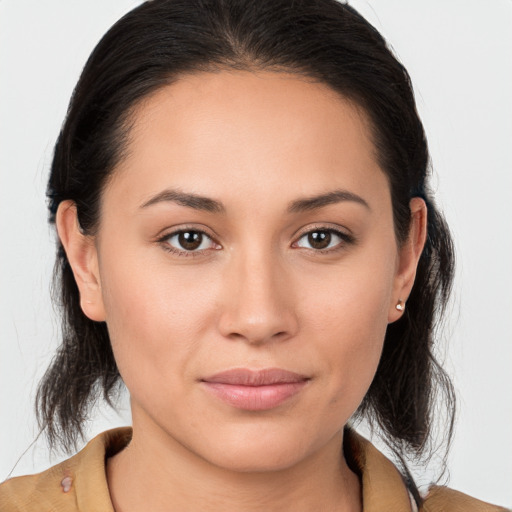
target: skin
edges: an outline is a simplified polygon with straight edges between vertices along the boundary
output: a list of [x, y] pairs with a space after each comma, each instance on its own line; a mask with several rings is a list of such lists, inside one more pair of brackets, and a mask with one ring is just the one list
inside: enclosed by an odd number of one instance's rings
[[[377, 162], [366, 113], [324, 85], [285, 72], [223, 72], [188, 75], [143, 100], [134, 113], [128, 154], [116, 169], [102, 196], [100, 225], [94, 238], [79, 232], [73, 202], [61, 203], [56, 223], [79, 287], [83, 311], [90, 319], [107, 322], [117, 364], [131, 396], [134, 438], [129, 446], [107, 462], [108, 483], [117, 512], [180, 510], [361, 510], [359, 480], [347, 465], [341, 451], [344, 426], [360, 404], [376, 371], [387, 325], [401, 316], [395, 305], [409, 296], [425, 239], [426, 207], [421, 198], [412, 199], [410, 238], [399, 248], [395, 239], [389, 185]], [[226, 404], [205, 391], [200, 379], [221, 371], [237, 368], [281, 368], [305, 375], [310, 379], [299, 393], [274, 409], [260, 411], [244, 411]], [[141, 206], [168, 189], [206, 196], [222, 203], [225, 212], [202, 211], [167, 200]], [[350, 191], [365, 201], [343, 200], [304, 211], [288, 212], [289, 203], [336, 190]], [[171, 234], [179, 229], [199, 230], [208, 234], [192, 256]], [[330, 229], [341, 231], [343, 237], [332, 234], [327, 250], [312, 244], [307, 232], [325, 233]]]

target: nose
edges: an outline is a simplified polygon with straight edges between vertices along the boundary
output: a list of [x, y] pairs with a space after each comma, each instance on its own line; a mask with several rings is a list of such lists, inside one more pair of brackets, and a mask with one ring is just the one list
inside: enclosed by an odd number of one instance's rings
[[219, 319], [219, 329], [222, 335], [233, 340], [242, 340], [251, 344], [262, 344], [279, 340], [285, 340], [295, 335], [298, 327], [298, 321], [294, 305], [294, 296], [291, 276], [277, 257], [268, 252], [264, 254], [248, 254], [233, 258], [224, 280], [224, 298]]

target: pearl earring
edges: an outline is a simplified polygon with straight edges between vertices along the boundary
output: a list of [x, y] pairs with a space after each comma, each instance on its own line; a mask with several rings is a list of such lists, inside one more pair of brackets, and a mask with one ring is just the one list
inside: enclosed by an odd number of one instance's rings
[[398, 311], [404, 311], [405, 307], [405, 302], [401, 299], [399, 299], [399, 300], [395, 307]]

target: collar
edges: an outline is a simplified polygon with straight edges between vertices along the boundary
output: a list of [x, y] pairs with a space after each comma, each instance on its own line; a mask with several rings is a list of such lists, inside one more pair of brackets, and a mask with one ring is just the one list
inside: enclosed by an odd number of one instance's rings
[[345, 429], [344, 449], [346, 458], [356, 464], [354, 470], [360, 475], [362, 491], [363, 512], [381, 512], [385, 511], [400, 512], [417, 512], [417, 507], [415, 502], [408, 490], [403, 477], [394, 464], [379, 451], [372, 443], [352, 429]]
[[[413, 512], [415, 508], [402, 476], [393, 463], [379, 451], [366, 439], [352, 429], [345, 429], [345, 448], [350, 451], [349, 457], [354, 461], [362, 483], [362, 490], [363, 512], [380, 512], [384, 511], [403, 512]], [[90, 510], [93, 503], [88, 504], [89, 497], [104, 497], [102, 503], [110, 503], [109, 495], [105, 473], [105, 459], [122, 450], [130, 442], [132, 431], [130, 427], [124, 427], [107, 431], [93, 439], [82, 452], [82, 456], [78, 462], [77, 469], [87, 468], [88, 478], [81, 479], [77, 473], [76, 488], [77, 500], [81, 510]], [[107, 512], [114, 512], [113, 509]]]
[[[105, 462], [107, 458], [117, 453], [127, 446], [132, 436], [132, 429], [128, 426], [103, 432], [88, 443], [85, 448], [69, 459], [37, 475], [13, 478], [0, 486], [0, 510], [3, 504], [18, 505], [16, 509], [28, 512], [39, 512], [44, 504], [49, 509], [70, 512], [100, 510], [104, 512], [114, 512], [106, 479]], [[347, 460], [361, 479], [362, 489], [363, 512], [414, 512], [406, 485], [401, 475], [394, 465], [367, 440], [351, 429], [345, 429], [344, 450]]]

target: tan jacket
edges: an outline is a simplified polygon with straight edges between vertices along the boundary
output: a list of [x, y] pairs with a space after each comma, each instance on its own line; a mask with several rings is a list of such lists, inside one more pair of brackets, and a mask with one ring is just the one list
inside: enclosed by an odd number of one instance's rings
[[[0, 485], [0, 512], [114, 512], [109, 493], [105, 471], [105, 460], [124, 448], [131, 439], [131, 428], [125, 427], [107, 431], [90, 441], [84, 449], [69, 459], [39, 474], [13, 478]], [[393, 464], [368, 441], [352, 431], [348, 431], [350, 448], [354, 459], [360, 470], [362, 484], [363, 512], [412, 512], [417, 510], [400, 474]], [[443, 487], [433, 487], [430, 492], [420, 512], [499, 512], [507, 509], [490, 505], [453, 490]]]

